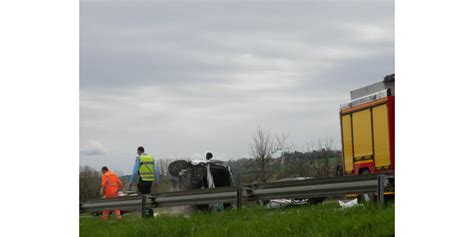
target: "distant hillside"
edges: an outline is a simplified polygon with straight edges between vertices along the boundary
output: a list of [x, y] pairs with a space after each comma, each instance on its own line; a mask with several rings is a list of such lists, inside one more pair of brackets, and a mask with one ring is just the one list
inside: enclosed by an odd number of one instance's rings
[[125, 184], [128, 183], [130, 183], [131, 175], [123, 175], [125, 176], [120, 176], [121, 181]]

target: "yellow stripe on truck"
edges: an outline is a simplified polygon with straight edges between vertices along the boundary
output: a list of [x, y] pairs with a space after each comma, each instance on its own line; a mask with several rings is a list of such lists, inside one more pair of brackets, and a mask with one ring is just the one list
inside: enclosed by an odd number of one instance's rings
[[363, 161], [356, 161], [355, 164], [362, 164], [374, 162], [371, 160], [365, 160]]
[[346, 115], [342, 116], [342, 125], [343, 141], [343, 145], [344, 149], [343, 150], [344, 158], [344, 162], [345, 172], [352, 172], [353, 168], [353, 164], [352, 143], [352, 139], [351, 122], [351, 118], [349, 113], [348, 115]]
[[[358, 195], [356, 194], [348, 194], [344, 196], [346, 196], [346, 198], [357, 198]], [[384, 196], [387, 195], [395, 195], [395, 192], [384, 192]]]

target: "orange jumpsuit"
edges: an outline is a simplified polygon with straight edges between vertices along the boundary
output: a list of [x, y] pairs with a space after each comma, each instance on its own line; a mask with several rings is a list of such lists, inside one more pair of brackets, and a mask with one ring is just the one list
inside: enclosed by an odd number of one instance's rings
[[[107, 171], [106, 173], [102, 175], [102, 186], [105, 198], [110, 198], [117, 197], [118, 195], [118, 191], [122, 189], [123, 188], [123, 184], [117, 175], [110, 171]], [[106, 208], [103, 212], [102, 218], [104, 219], [108, 219], [110, 211]], [[120, 209], [116, 209], [114, 210], [116, 218], [117, 219], [121, 219]]]

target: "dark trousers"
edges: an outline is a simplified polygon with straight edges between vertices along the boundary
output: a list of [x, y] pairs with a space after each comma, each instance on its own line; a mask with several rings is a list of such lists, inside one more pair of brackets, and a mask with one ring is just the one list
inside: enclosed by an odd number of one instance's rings
[[137, 186], [139, 193], [144, 194], [149, 194], [151, 193], [152, 185], [153, 182], [151, 181], [143, 181], [140, 176]]
[[[151, 181], [143, 181], [140, 176], [137, 186], [139, 193], [144, 194], [150, 194], [151, 192], [153, 182]], [[146, 208], [146, 217], [152, 217], [154, 216], [154, 212], [153, 209], [149, 208]]]

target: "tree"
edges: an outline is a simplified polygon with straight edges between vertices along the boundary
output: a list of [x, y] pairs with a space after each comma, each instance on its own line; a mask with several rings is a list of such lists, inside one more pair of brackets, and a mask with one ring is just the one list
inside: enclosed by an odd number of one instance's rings
[[334, 151], [335, 149], [335, 145], [334, 138], [332, 137], [327, 137], [327, 136], [323, 139], [319, 138], [318, 140], [314, 139], [308, 142], [306, 142], [306, 144], [303, 150], [307, 152], [317, 151], [319, 150]]
[[[317, 175], [321, 177], [324, 177], [331, 176], [337, 173], [337, 166], [332, 167], [330, 164], [329, 159], [333, 157], [337, 157], [340, 158], [341, 154], [335, 148], [334, 138], [330, 137], [326, 137], [323, 139], [318, 139], [317, 145], [318, 145], [319, 160], [323, 161], [317, 164], [315, 163], [314, 165], [317, 171]], [[338, 163], [338, 161], [335, 162]]]
[[99, 171], [96, 170], [89, 166], [82, 166], [84, 167], [80, 167], [80, 201], [84, 201], [86, 200], [100, 198], [100, 194], [101, 184], [100, 175]]
[[270, 160], [277, 153], [289, 149], [286, 143], [287, 137], [288, 139], [288, 134], [283, 134], [280, 136], [271, 136], [270, 132], [266, 131], [259, 127], [256, 134], [252, 137], [253, 143], [250, 147], [250, 151], [252, 156], [256, 162], [258, 172], [257, 179], [259, 182], [264, 183], [267, 181], [266, 167], [267, 167]]

